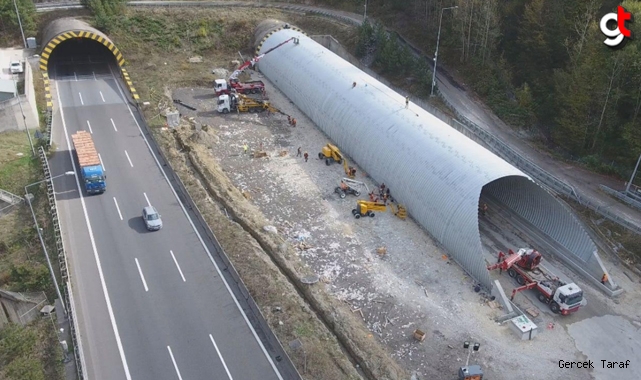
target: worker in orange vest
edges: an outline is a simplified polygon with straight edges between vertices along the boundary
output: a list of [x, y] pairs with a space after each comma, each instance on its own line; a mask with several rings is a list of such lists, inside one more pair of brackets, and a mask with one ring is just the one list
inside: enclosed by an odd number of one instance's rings
[[608, 275], [605, 273], [604, 273], [601, 280], [601, 283], [605, 285], [608, 280]]

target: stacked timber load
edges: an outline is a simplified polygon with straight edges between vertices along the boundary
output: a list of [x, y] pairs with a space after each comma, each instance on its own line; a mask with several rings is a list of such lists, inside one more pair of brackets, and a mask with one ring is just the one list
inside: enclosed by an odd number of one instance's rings
[[81, 167], [93, 166], [97, 165], [101, 165], [100, 160], [93, 141], [91, 135], [86, 131], [80, 131], [73, 135], [72, 134], [72, 139], [75, 151], [78, 157], [78, 161]]

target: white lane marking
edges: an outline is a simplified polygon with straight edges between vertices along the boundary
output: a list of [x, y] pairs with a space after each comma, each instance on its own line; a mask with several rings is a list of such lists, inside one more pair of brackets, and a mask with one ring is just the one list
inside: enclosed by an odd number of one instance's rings
[[131, 160], [126, 150], [125, 149], [125, 153], [131, 167], [133, 168], [133, 165]]
[[75, 81], [78, 81], [78, 79], [75, 71], [74, 73]]
[[223, 357], [222, 356], [214, 339], [212, 335], [210, 333], [209, 336], [213, 345], [214, 345], [216, 351], [221, 361], [230, 380], [233, 380], [233, 378], [230, 373], [228, 368]]
[[102, 159], [100, 153], [98, 153], [99, 159], [101, 163], [102, 169], [103, 167], [103, 172], [106, 172], [106, 169]]
[[284, 380], [270, 356], [267, 352], [264, 345], [258, 336], [254, 328], [232, 291], [227, 281], [224, 277], [202, 237], [196, 228], [184, 205], [176, 192], [152, 148], [148, 141], [129, 104], [118, 79], [114, 74], [111, 66], [109, 66], [110, 72], [116, 83], [123, 101], [128, 109], [131, 116], [138, 128], [140, 133], [157, 165], [177, 201], [200, 242], [225, 285], [225, 286], [252, 333], [256, 341], [260, 347], [279, 380]]
[[[102, 92], [100, 91], [99, 91], [102, 101], [105, 102], [105, 99]], [[95, 78], [95, 73], [94, 76]]]
[[113, 197], [114, 202], [118, 212], [120, 219], [121, 220], [123, 220], [123, 218], [116, 199], [117, 198]]
[[[97, 80], [95, 73], [96, 72], [92, 72], [93, 74], [94, 80]], [[103, 100], [104, 102], [104, 99]]]
[[177, 268], [184, 283], [186, 280], [180, 267], [177, 261], [175, 256], [174, 255], [173, 251], [170, 250], [170, 253]]
[[138, 260], [136, 257], [135, 260], [140, 276], [144, 287], [146, 292], [148, 292], [148, 287], [142, 271]]
[[113, 119], [110, 119], [113, 127], [116, 132], [118, 131], [114, 122]]
[[79, 95], [80, 99], [82, 105], [84, 105], [83, 99], [81, 94], [79, 91]]
[[87, 123], [90, 133], [93, 134], [93, 132], [89, 121], [87, 119]]
[[179, 380], [182, 380], [182, 377], [175, 360], [171, 349], [170, 346], [167, 346], [168, 351], [175, 369]]
[[[79, 194], [85, 220], [88, 230], [94, 256], [96, 262], [102, 288], [108, 310], [109, 317], [111, 322], [126, 378], [128, 380], [132, 380], [129, 370], [127, 361], [124, 352], [115, 317], [111, 303], [104, 276], [91, 225], [89, 218], [83, 193], [82, 193], [78, 176], [79, 175], [74, 176]], [[63, 107], [59, 91], [59, 86], [56, 86], [57, 99], [60, 105], [60, 113], [66, 141], [68, 147], [72, 147], [69, 137], [64, 116]], [[70, 159], [75, 172], [78, 173], [78, 171], [73, 156], [72, 150], [68, 149]]]
[[151, 204], [146, 194], [147, 193], [143, 193], [144, 196], [149, 206], [151, 206]]

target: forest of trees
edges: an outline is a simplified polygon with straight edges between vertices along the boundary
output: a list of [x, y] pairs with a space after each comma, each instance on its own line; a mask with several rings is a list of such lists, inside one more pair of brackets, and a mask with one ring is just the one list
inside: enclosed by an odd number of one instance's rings
[[[438, 62], [456, 71], [504, 121], [516, 128], [526, 129], [535, 135], [549, 148], [569, 159], [579, 160], [598, 171], [628, 176], [641, 151], [641, 56], [637, 40], [629, 41], [623, 48], [615, 50], [607, 47], [599, 27], [600, 19], [607, 13], [616, 11], [616, 5], [622, 5], [640, 21], [629, 24], [635, 36], [641, 36], [641, 4], [637, 1], [568, 0], [368, 0], [368, 14], [398, 32], [424, 51], [433, 54], [441, 11], [444, 7], [459, 6], [444, 12]], [[423, 93], [432, 80], [425, 77], [426, 63], [404, 51], [395, 38], [386, 38], [384, 32], [375, 26], [362, 26], [357, 55], [375, 52], [374, 67], [397, 77], [412, 76], [412, 92]], [[348, 0], [355, 5], [364, 1]]]

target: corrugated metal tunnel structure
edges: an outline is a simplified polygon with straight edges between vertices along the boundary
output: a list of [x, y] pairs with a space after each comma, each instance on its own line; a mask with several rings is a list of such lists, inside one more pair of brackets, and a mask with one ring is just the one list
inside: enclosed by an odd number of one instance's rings
[[266, 20], [257, 27], [254, 38], [257, 53], [261, 53], [292, 37], [299, 38], [299, 44], [287, 44], [265, 55], [258, 64], [259, 70], [366, 172], [377, 182], [387, 184], [398, 201], [406, 206], [411, 216], [439, 241], [463, 268], [488, 290], [492, 284], [483, 254], [479, 229], [478, 208], [481, 193], [508, 208], [567, 252], [570, 259], [594, 277], [599, 278], [603, 271], [596, 247], [578, 221], [567, 208], [525, 174], [466, 137], [428, 112], [413, 105], [405, 109], [405, 98], [305, 35], [298, 29], [274, 20]]
[[83, 21], [72, 18], [61, 18], [53, 21], [47, 25], [42, 34], [43, 48], [39, 62], [41, 70], [46, 73], [48, 69], [48, 62], [51, 55], [55, 48], [62, 43], [67, 40], [75, 38], [81, 38], [93, 40], [100, 44], [104, 45], [114, 56], [118, 66], [122, 67], [125, 62], [123, 55], [107, 36]]

